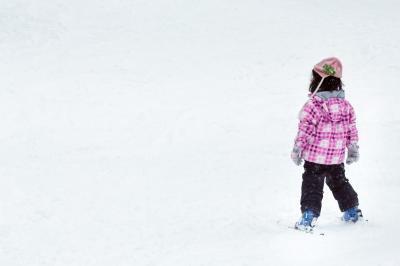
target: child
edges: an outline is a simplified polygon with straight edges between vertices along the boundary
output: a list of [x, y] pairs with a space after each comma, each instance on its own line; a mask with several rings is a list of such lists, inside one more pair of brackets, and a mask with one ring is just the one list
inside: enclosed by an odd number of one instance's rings
[[302, 216], [295, 226], [298, 229], [311, 230], [320, 214], [324, 183], [324, 179], [332, 192], [334, 197], [338, 202], [340, 210], [344, 213], [342, 220], [355, 222], [362, 216], [361, 211], [358, 207], [359, 203], [357, 194], [345, 176], [344, 161], [346, 146], [348, 151], [346, 162], [348, 165], [359, 160], [358, 135], [353, 108], [348, 101], [344, 99], [345, 94], [342, 88], [342, 63], [336, 58], [332, 57], [323, 60], [313, 67], [312, 78], [309, 90], [312, 95], [299, 114], [299, 129], [291, 156], [295, 164], [300, 165], [305, 159], [301, 195], [301, 206]]

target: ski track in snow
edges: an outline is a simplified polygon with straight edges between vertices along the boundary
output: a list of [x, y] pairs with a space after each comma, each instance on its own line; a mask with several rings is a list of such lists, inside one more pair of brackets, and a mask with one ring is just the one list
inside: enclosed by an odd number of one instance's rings
[[[400, 113], [398, 106], [400, 20], [397, 14], [400, 6], [396, 1], [337, 1], [330, 3], [318, 1], [298, 2], [289, 0], [279, 1], [162, 1], [107, 1], [14, 0], [2, 3], [0, 13], [1, 128], [0, 187], [0, 265], [14, 266], [167, 265], [219, 266], [228, 265], [400, 265], [399, 236], [400, 180], [395, 167], [400, 159]], [[343, 60], [346, 95], [356, 109], [360, 136], [361, 162], [346, 168], [346, 173], [359, 195], [362, 210], [369, 223], [345, 224], [329, 189], [325, 188], [322, 213], [316, 230], [325, 234], [306, 234], [289, 229], [300, 216], [299, 201], [302, 169], [293, 165], [289, 157], [297, 127], [297, 113], [306, 100], [311, 67], [322, 58], [335, 55]]]

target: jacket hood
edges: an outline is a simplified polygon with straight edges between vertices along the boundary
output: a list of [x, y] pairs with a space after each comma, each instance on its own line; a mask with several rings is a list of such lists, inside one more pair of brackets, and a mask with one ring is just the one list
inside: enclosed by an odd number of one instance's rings
[[315, 99], [318, 106], [319, 106], [324, 117], [333, 122], [338, 122], [342, 120], [345, 116], [346, 110], [345, 98], [345, 94], [343, 90], [337, 91], [325, 91], [317, 93]]
[[345, 98], [345, 94], [344, 90], [338, 90], [336, 91], [324, 91], [316, 93], [317, 94], [315, 95], [324, 100], [327, 100], [331, 98], [338, 98], [343, 99]]

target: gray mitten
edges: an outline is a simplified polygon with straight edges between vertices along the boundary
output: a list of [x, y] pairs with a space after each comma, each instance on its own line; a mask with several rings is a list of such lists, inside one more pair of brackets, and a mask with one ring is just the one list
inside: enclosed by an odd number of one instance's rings
[[302, 161], [301, 154], [301, 150], [298, 146], [294, 146], [294, 147], [291, 153], [291, 158], [294, 163], [299, 166], [300, 164], [301, 166]]
[[359, 147], [357, 143], [352, 143], [348, 148], [348, 152], [346, 162], [346, 164], [352, 164], [353, 162], [357, 162], [359, 159]]

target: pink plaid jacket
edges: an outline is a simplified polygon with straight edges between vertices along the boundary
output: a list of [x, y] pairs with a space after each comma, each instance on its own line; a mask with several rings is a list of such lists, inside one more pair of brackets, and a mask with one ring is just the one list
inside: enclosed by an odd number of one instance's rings
[[319, 92], [304, 105], [299, 115], [299, 128], [295, 143], [302, 151], [301, 155], [304, 160], [320, 164], [330, 165], [343, 163], [345, 155], [345, 150], [349, 145], [358, 142], [358, 134], [355, 119], [355, 113], [353, 108], [348, 101], [344, 99], [344, 91], [336, 91], [334, 92]]

